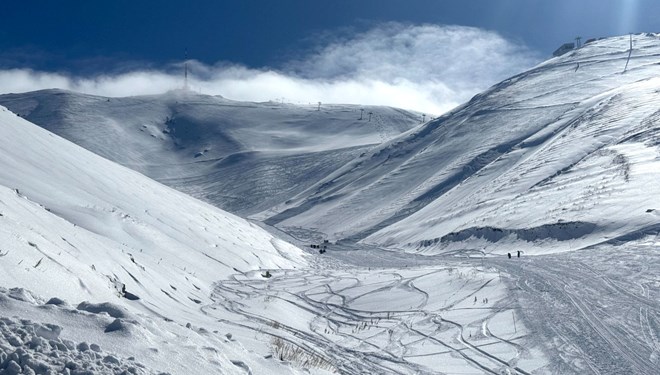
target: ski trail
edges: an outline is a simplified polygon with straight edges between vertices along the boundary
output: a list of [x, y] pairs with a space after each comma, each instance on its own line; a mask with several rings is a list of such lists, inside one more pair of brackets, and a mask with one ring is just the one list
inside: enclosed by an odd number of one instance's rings
[[[660, 302], [645, 292], [634, 293], [638, 288], [640, 278], [654, 278], [654, 267], [637, 257], [635, 262], [640, 262], [640, 267], [634, 267], [639, 273], [632, 275], [623, 273], [609, 264], [624, 259], [628, 262], [634, 262], [629, 256], [608, 257], [608, 254], [594, 250], [583, 250], [568, 256], [546, 256], [518, 261], [493, 261], [494, 264], [510, 275], [517, 287], [513, 289], [522, 308], [518, 310], [526, 324], [547, 340], [561, 353], [562, 362], [572, 367], [574, 372], [612, 373], [651, 374], [657, 371], [658, 335], [658, 324], [654, 319], [660, 312]], [[636, 254], [633, 249], [628, 252]]]
[[[254, 332], [254, 337], [267, 337], [271, 340], [281, 339], [314, 356], [321, 356], [331, 363], [341, 363], [337, 367], [339, 373], [420, 374], [438, 373], [438, 369], [417, 353], [426, 347], [438, 356], [456, 355], [468, 366], [490, 374], [497, 374], [501, 364], [484, 355], [488, 349], [474, 350], [462, 343], [469, 350], [453, 345], [441, 337], [454, 328], [439, 326], [440, 312], [450, 312], [461, 304], [469, 305], [472, 298], [492, 285], [494, 276], [483, 281], [476, 279], [476, 271], [447, 272], [446, 266], [434, 267], [418, 269], [370, 272], [363, 269], [325, 269], [321, 272], [307, 270], [276, 272], [268, 279], [254, 278], [249, 274], [236, 275], [228, 280], [218, 282], [212, 295], [215, 304], [201, 308], [212, 317], [217, 316], [218, 322]], [[293, 320], [271, 317], [266, 306], [273, 304], [292, 309], [310, 317], [302, 327]], [[458, 289], [441, 298], [450, 300], [443, 304], [429, 287], [429, 280], [448, 278], [449, 274], [454, 288]], [[385, 306], [375, 309], [360, 307], [375, 296], [397, 296], [390, 307]], [[236, 317], [228, 320], [220, 311], [231, 313]], [[494, 340], [486, 345], [510, 345]]]
[[[482, 355], [488, 359], [506, 367], [506, 368], [510, 368], [511, 366], [508, 362], [489, 353], [468, 342], [463, 336], [464, 332], [464, 326], [456, 322], [442, 318], [439, 319], [443, 322], [446, 322], [455, 326], [459, 329], [459, 333], [457, 337], [458, 341], [467, 347], [476, 352]], [[513, 367], [512, 369], [521, 374], [526, 375], [531, 375], [518, 367]]]

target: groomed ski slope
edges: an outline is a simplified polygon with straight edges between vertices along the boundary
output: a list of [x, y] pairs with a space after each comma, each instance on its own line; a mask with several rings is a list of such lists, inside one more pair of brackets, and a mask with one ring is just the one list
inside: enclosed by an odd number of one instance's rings
[[660, 169], [658, 162], [658, 108], [660, 81], [657, 76], [660, 59], [660, 37], [656, 34], [633, 35], [634, 45], [628, 71], [623, 72], [629, 52], [628, 36], [599, 40], [561, 57], [556, 58], [500, 83], [448, 114], [412, 130], [373, 149], [342, 167], [302, 193], [274, 208], [253, 216], [284, 229], [313, 228], [331, 239], [346, 239], [413, 251], [446, 252], [468, 248], [498, 254], [520, 249], [537, 253], [559, 252], [583, 248], [640, 231], [657, 223], [657, 216], [646, 212], [658, 208]]

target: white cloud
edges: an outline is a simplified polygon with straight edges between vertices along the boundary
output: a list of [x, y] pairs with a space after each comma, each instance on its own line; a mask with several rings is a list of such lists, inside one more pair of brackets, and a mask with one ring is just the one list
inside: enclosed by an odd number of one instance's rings
[[[530, 67], [538, 61], [537, 56], [527, 48], [514, 43], [493, 32], [468, 27], [387, 23], [347, 38], [338, 38], [299, 59], [291, 61], [280, 69], [252, 69], [236, 65], [219, 64], [214, 66], [191, 62], [191, 85], [206, 94], [219, 94], [231, 99], [253, 101], [264, 101], [283, 98], [290, 102], [309, 102], [371, 104], [387, 105], [417, 110], [433, 114], [440, 114], [465, 101], [475, 94], [508, 77]], [[159, 93], [182, 86], [181, 70], [171, 69], [162, 70], [137, 70], [132, 72], [83, 78], [56, 73], [39, 72], [26, 69], [0, 70], [0, 93], [31, 91], [46, 88], [60, 88], [107, 96], [124, 96]]]

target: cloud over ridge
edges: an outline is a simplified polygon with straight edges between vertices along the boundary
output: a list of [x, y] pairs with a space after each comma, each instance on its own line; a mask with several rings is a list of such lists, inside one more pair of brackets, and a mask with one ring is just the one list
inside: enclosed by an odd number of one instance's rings
[[[384, 23], [348, 37], [332, 38], [312, 51], [277, 68], [251, 68], [235, 64], [219, 63], [211, 66], [190, 60], [192, 88], [207, 94], [219, 95], [236, 100], [263, 101], [282, 99], [288, 102], [301, 103], [315, 102], [389, 105], [438, 115], [466, 101], [473, 95], [506, 78], [532, 66], [539, 61], [538, 56], [526, 47], [508, 40], [494, 32], [465, 26], [411, 25], [396, 23]], [[161, 69], [135, 69], [128, 72], [81, 77], [67, 74], [18, 69], [0, 70], [0, 93], [23, 92], [49, 88], [59, 88], [106, 96], [125, 96], [161, 93], [182, 86], [181, 63]]]

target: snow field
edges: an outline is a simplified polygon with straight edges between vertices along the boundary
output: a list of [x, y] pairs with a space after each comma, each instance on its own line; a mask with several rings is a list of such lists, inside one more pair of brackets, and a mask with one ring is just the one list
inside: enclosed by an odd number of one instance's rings
[[[523, 374], [544, 366], [543, 356], [537, 352], [533, 361], [524, 362], [528, 370], [516, 369], [530, 351], [525, 345], [528, 332], [522, 320], [513, 325], [514, 307], [509, 305], [505, 284], [495, 271], [467, 265], [443, 266], [429, 264], [416, 266], [411, 261], [400, 268], [366, 268], [366, 264], [357, 267], [329, 268], [324, 259], [312, 270], [274, 272], [271, 278], [265, 279], [250, 273], [217, 283], [212, 299], [217, 302], [203, 310], [231, 328], [233, 336], [250, 348], [268, 357], [269, 353], [262, 343], [269, 341], [274, 348], [283, 343], [296, 347], [309, 358], [317, 358], [321, 368], [342, 373], [434, 373], [438, 371], [449, 373], [475, 373], [509, 371]], [[389, 253], [365, 248], [359, 251], [369, 253], [370, 265], [377, 258], [387, 258]], [[305, 361], [282, 357], [303, 366]]]

